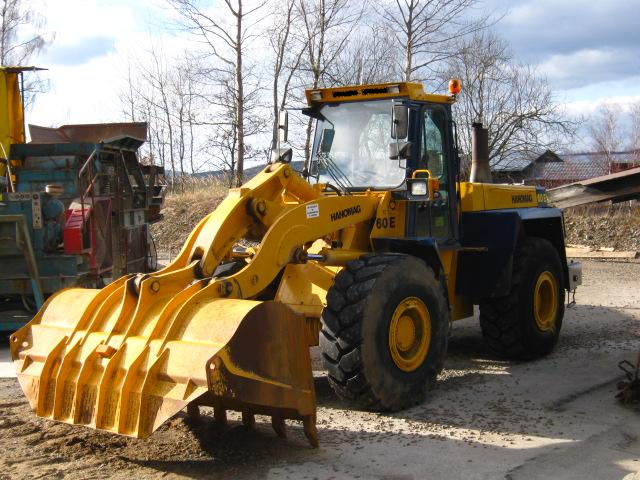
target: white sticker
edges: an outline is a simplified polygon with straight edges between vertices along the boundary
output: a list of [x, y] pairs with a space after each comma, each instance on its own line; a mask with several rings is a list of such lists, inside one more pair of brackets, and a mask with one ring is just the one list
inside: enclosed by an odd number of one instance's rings
[[315, 218], [319, 217], [319, 205], [316, 203], [312, 204], [310, 204], [306, 205], [306, 216], [308, 219], [311, 218]]

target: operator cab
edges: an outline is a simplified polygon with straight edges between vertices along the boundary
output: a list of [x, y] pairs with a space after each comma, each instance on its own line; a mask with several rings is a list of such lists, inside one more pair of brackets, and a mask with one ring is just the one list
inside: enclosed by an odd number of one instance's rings
[[311, 158], [305, 170], [308, 179], [327, 184], [328, 188], [346, 194], [370, 190], [393, 191], [396, 198], [408, 201], [406, 235], [413, 237], [429, 237], [438, 239], [440, 243], [453, 239], [456, 229], [454, 223], [455, 182], [458, 172], [458, 165], [451, 111], [452, 96], [424, 94], [421, 84], [403, 83], [368, 87], [350, 87], [308, 91], [307, 96], [311, 107], [303, 112], [317, 120]]

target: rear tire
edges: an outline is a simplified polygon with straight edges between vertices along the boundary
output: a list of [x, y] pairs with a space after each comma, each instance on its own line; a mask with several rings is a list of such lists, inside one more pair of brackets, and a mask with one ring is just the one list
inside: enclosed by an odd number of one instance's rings
[[369, 254], [349, 263], [337, 276], [327, 295], [327, 306], [323, 311], [320, 344], [329, 382], [338, 396], [355, 407], [376, 410], [399, 410], [421, 402], [442, 370], [447, 347], [449, 324], [449, 311], [444, 287], [429, 267], [421, 259], [401, 254], [384, 253], [380, 254]]
[[548, 240], [535, 237], [527, 237], [520, 241], [513, 260], [512, 284], [509, 294], [503, 297], [487, 299], [480, 303], [480, 323], [484, 339], [490, 350], [497, 355], [507, 358], [525, 360], [543, 357], [551, 352], [557, 343], [564, 313], [564, 285], [561, 261], [557, 250]]

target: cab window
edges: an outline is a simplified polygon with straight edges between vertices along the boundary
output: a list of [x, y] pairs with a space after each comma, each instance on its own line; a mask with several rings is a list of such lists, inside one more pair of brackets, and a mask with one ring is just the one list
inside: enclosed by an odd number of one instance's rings
[[432, 176], [438, 179], [440, 184], [438, 198], [424, 208], [429, 211], [425, 213], [422, 228], [418, 225], [419, 230], [428, 230], [427, 235], [442, 239], [451, 237], [450, 212], [449, 171], [447, 154], [446, 131], [447, 121], [444, 109], [435, 107], [425, 107], [423, 115], [423, 121], [420, 160], [420, 168], [429, 170]]

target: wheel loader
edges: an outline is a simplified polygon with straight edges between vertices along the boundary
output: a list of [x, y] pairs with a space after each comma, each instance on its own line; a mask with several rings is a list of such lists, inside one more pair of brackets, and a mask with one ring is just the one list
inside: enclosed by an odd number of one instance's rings
[[[254, 425], [256, 414], [269, 416], [276, 434], [285, 436], [285, 419], [301, 420], [310, 444], [317, 447], [316, 410], [309, 346], [319, 345], [330, 383], [338, 397], [355, 408], [386, 412], [406, 408], [423, 401], [443, 368], [451, 322], [474, 315], [474, 305], [479, 305], [481, 330], [489, 348], [499, 356], [528, 360], [548, 354], [556, 344], [563, 320], [565, 291], [573, 290], [580, 281], [580, 265], [566, 263], [562, 213], [546, 204], [544, 191], [533, 186], [490, 184], [486, 131], [476, 124], [471, 181], [460, 181], [460, 156], [451, 109], [460, 85], [452, 81], [448, 95], [427, 94], [420, 83], [398, 83], [306, 90], [308, 107], [302, 112], [317, 121], [312, 153], [302, 172], [293, 169], [291, 150], [277, 146], [272, 162], [240, 188], [231, 189], [223, 202], [194, 228], [176, 259], [156, 273], [127, 275], [100, 289], [69, 288], [50, 297], [32, 321], [10, 337], [11, 351], [21, 387], [37, 416], [139, 438], [146, 437], [183, 408], [195, 414], [200, 406], [212, 406], [216, 421], [226, 422], [228, 409], [241, 412], [243, 424]], [[281, 133], [287, 133], [283, 114]]]

